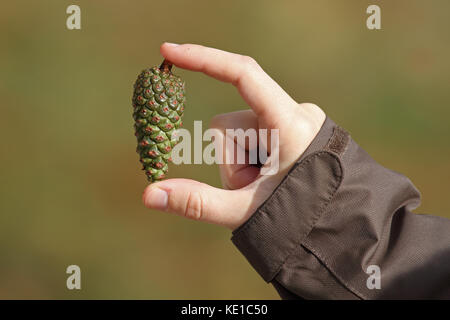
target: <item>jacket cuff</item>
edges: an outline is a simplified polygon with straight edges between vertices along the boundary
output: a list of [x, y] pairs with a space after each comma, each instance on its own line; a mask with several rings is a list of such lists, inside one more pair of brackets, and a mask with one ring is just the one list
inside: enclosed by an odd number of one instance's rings
[[265, 281], [270, 282], [278, 273], [287, 257], [299, 246], [313, 228], [316, 222], [335, 194], [342, 180], [342, 169], [339, 156], [345, 149], [349, 139], [348, 134], [336, 125], [331, 119], [327, 118], [318, 134], [284, 179], [271, 195], [244, 224], [233, 232], [232, 241], [253, 267], [262, 277]]

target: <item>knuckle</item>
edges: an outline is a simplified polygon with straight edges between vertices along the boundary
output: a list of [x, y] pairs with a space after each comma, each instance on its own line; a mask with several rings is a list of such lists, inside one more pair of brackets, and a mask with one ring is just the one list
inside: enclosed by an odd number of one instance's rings
[[303, 102], [305, 103], [300, 103], [299, 106], [304, 109], [308, 111], [312, 111], [319, 108], [316, 104], [307, 102]]
[[240, 55], [238, 59], [239, 59], [238, 63], [239, 63], [241, 69], [238, 75], [234, 81], [232, 81], [233, 85], [237, 86], [242, 79], [250, 76], [259, 70], [259, 66], [255, 59], [249, 56], [244, 55]]
[[259, 66], [255, 59], [249, 56], [244, 56], [246, 55], [242, 56], [241, 55], [242, 63], [248, 70], [252, 70], [257, 68]]
[[204, 206], [203, 202], [203, 198], [200, 192], [189, 192], [187, 199], [186, 207], [185, 209], [184, 216], [187, 218], [195, 220], [201, 220], [203, 215], [203, 206]]
[[[321, 108], [317, 105], [313, 103], [301, 103], [299, 109], [303, 111], [304, 113], [303, 117], [304, 119], [308, 119], [314, 127], [319, 127], [319, 130], [322, 125], [323, 120], [325, 116], [325, 114]], [[315, 131], [318, 128], [314, 128]]]

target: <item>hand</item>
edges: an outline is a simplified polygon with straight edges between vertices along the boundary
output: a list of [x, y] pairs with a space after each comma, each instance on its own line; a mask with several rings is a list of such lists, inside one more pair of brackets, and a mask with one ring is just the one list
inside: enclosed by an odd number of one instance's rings
[[307, 103], [298, 104], [271, 78], [262, 69], [252, 58], [198, 45], [187, 44], [179, 45], [164, 43], [161, 47], [161, 54], [178, 67], [194, 71], [199, 71], [219, 80], [233, 84], [251, 109], [242, 111], [219, 115], [213, 118], [211, 126], [221, 131], [225, 140], [225, 129], [250, 128], [279, 129], [279, 171], [274, 175], [261, 175], [258, 167], [247, 164], [227, 164], [219, 165], [222, 182], [225, 189], [219, 189], [197, 181], [185, 179], [170, 179], [149, 185], [144, 191], [143, 200], [146, 207], [174, 213], [189, 218], [208, 222], [225, 226], [233, 230], [245, 222], [254, 212], [271, 194], [296, 161], [310, 144], [319, 131], [325, 119], [325, 113], [316, 105]]

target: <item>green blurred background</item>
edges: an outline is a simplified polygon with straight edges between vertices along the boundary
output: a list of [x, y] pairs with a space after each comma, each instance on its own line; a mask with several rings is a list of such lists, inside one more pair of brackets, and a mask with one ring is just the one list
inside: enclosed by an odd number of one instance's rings
[[[324, 0], [294, 1], [89, 1], [42, 0], [3, 2], [0, 11], [0, 132], [1, 136], [0, 247], [0, 298], [157, 298], [235, 298], [278, 298], [274, 289], [263, 281], [231, 244], [229, 230], [147, 210], [141, 205], [141, 195], [146, 183], [135, 149], [130, 103], [133, 81], [142, 68], [160, 63], [159, 46], [163, 41], [197, 43], [252, 56], [297, 100], [317, 103], [338, 123], [350, 131], [353, 137], [380, 163], [409, 177], [422, 192], [423, 202], [418, 211], [450, 217], [448, 196], [450, 176], [449, 124], [450, 84], [449, 0], [346, 1]], [[184, 121], [186, 129], [192, 129], [194, 120], [209, 121], [213, 115], [246, 107], [232, 87], [199, 74], [175, 69], [187, 82], [188, 105]], [[220, 185], [217, 168], [210, 166], [171, 166], [170, 176], [194, 178], [216, 186]], [[381, 6], [382, 31], [371, 31], [366, 28], [366, 9], [371, 3]], [[71, 3], [81, 6], [82, 30], [69, 31], [66, 27], [66, 9]], [[78, 264], [82, 271], [82, 290], [66, 290], [66, 266]]]

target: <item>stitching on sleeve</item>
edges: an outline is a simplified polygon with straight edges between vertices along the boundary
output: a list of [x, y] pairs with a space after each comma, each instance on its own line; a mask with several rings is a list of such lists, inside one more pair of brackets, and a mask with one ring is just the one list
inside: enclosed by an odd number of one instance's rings
[[[316, 223], [322, 215], [328, 205], [329, 204], [339, 188], [342, 182], [343, 175], [342, 174], [343, 170], [342, 169], [342, 165], [338, 157], [333, 153], [326, 151], [322, 151], [313, 155], [318, 155], [324, 153], [330, 154], [336, 159], [339, 166], [339, 171], [336, 176], [338, 182], [328, 197], [323, 203], [320, 208], [315, 215], [314, 219], [310, 227], [308, 232], [301, 236], [303, 236], [299, 241], [298, 245], [302, 245], [303, 240], [307, 237], [314, 228]], [[280, 265], [274, 273], [270, 280], [272, 280], [280, 271], [283, 267], [287, 260], [295, 251], [295, 246], [288, 255], [287, 254]], [[262, 209], [261, 212], [265, 212]]]
[[[334, 195], [342, 180], [342, 166], [340, 162], [339, 158], [336, 154], [329, 151], [319, 151], [310, 155], [293, 168], [290, 171], [274, 191], [255, 211], [255, 212], [246, 223], [236, 230], [235, 231], [235, 236], [241, 233], [245, 233], [246, 230], [255, 223], [256, 223], [261, 212], [267, 214], [264, 210], [264, 206], [274, 197], [278, 195], [285, 187], [287, 183], [286, 181], [290, 178], [291, 174], [294, 170], [299, 170], [304, 167], [308, 164], [315, 158], [323, 154], [327, 154], [332, 156], [338, 162], [339, 166], [339, 172], [337, 176], [338, 180], [339, 180], [337, 186], [333, 191], [327, 200], [324, 202], [324, 208]], [[319, 212], [323, 210], [321, 209]]]
[[352, 293], [365, 300], [369, 300], [368, 297], [363, 294], [358, 290], [348, 283], [333, 270], [328, 263], [326, 259], [322, 257], [320, 253], [312, 247], [308, 246], [307, 244], [303, 243], [301, 245], [311, 252], [327, 269], [330, 273], [334, 275], [342, 284], [345, 288], [351, 291]]

